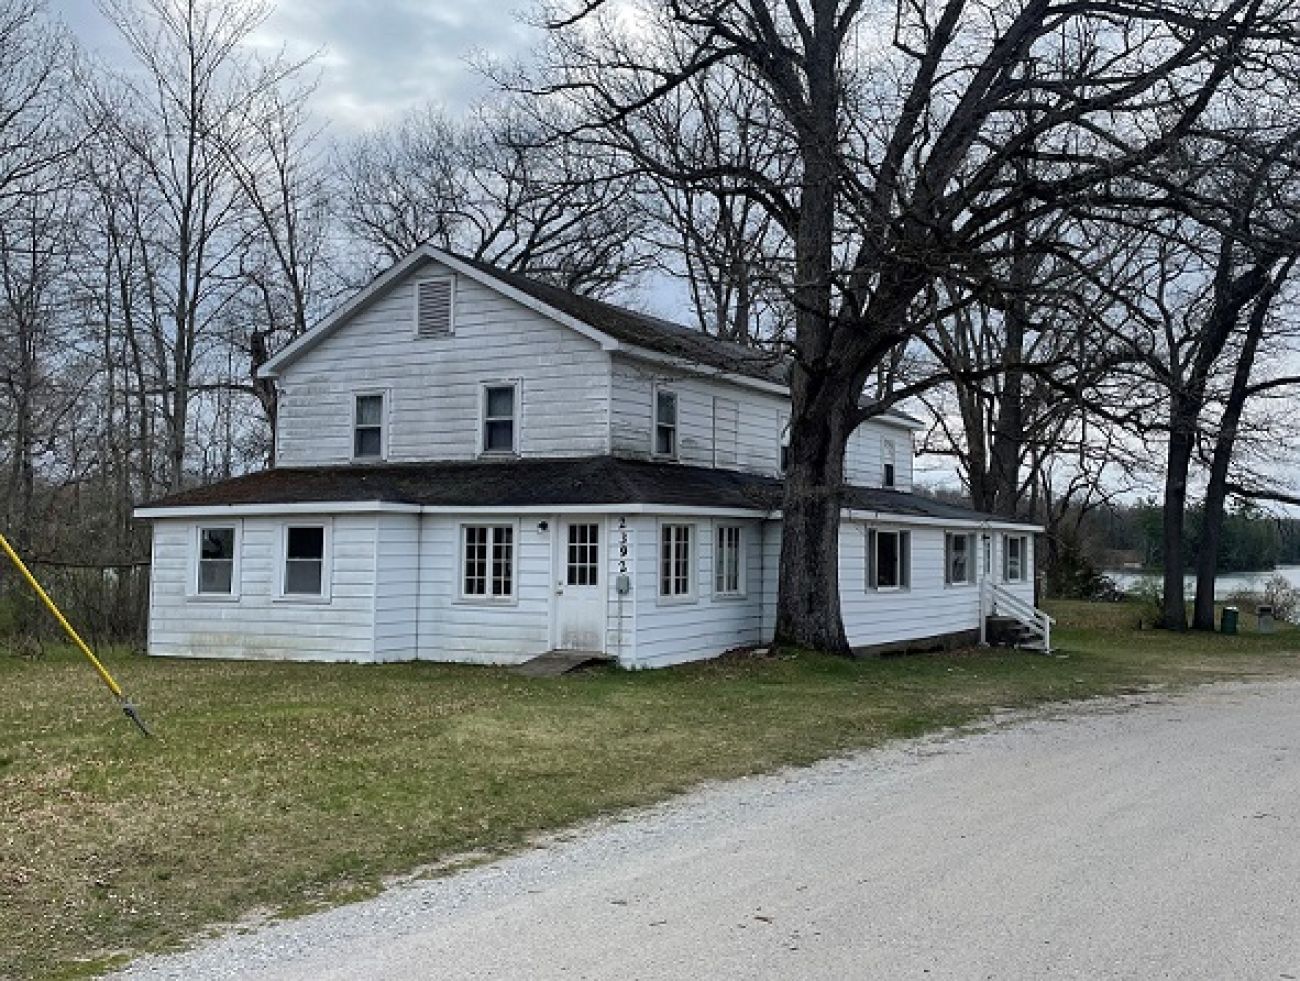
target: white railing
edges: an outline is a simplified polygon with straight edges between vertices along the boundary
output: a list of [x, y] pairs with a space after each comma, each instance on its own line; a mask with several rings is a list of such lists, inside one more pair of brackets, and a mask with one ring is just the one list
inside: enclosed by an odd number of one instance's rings
[[981, 640], [985, 640], [985, 621], [988, 616], [1008, 616], [1016, 620], [1040, 640], [1045, 653], [1051, 651], [1051, 628], [1055, 621], [1052, 617], [1012, 592], [987, 579], [981, 583]]

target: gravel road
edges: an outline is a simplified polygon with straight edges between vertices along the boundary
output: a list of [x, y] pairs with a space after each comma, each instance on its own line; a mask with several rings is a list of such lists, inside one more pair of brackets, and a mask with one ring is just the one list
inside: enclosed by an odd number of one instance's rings
[[974, 734], [918, 740], [801, 770], [717, 785], [622, 820], [588, 826], [531, 851], [453, 876], [396, 887], [373, 900], [214, 941], [181, 956], [145, 959], [117, 977], [137, 979], [570, 979], [815, 978], [836, 979], [1129, 978], [1300, 979], [1300, 681], [1212, 686], [1186, 694], [1110, 700], [992, 726]]

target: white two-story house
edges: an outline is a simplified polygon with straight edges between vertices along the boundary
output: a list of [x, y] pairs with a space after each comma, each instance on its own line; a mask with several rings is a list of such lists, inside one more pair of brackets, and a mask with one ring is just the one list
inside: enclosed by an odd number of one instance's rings
[[[400, 262], [264, 366], [281, 391], [275, 466], [266, 471], [171, 496], [138, 509], [154, 525], [148, 651], [171, 656], [361, 661], [434, 660], [513, 664], [555, 648], [602, 653], [631, 668], [669, 665], [768, 642], [773, 632], [781, 526], [780, 497], [790, 398], [780, 370], [767, 356], [658, 319], [593, 300], [426, 247]], [[1012, 606], [1031, 603], [1033, 526], [1016, 524], [911, 494], [914, 419], [895, 411], [861, 425], [848, 446], [838, 584], [849, 639], [857, 648], [877, 649], [978, 637], [992, 590]]]

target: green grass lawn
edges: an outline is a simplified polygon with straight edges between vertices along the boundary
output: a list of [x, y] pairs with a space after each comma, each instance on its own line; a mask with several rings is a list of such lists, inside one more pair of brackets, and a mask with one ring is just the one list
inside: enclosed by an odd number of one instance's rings
[[214, 924], [261, 913], [296, 912], [365, 895], [390, 876], [476, 849], [490, 853], [517, 846], [532, 834], [677, 793], [703, 780], [740, 776], [979, 719], [991, 709], [1113, 693], [1151, 684], [1181, 685], [1219, 678], [1300, 674], [1300, 632], [1222, 637], [1136, 631], [1134, 608], [1057, 604], [1064, 659], [1002, 651], [850, 661], [816, 656], [715, 662], [635, 675], [608, 668], [555, 680], [525, 680], [502, 670], [424, 664], [365, 666], [167, 661], [113, 653], [106, 659], [158, 735], [145, 741], [117, 710], [85, 662], [64, 650], [34, 661], [0, 654], [0, 974], [16, 977], [68, 977], [91, 973], [126, 956], [182, 942]]

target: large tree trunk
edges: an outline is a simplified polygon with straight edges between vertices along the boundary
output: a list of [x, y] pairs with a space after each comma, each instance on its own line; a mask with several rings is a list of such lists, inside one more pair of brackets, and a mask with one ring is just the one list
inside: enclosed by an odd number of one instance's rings
[[1162, 520], [1163, 605], [1159, 627], [1179, 631], [1186, 630], [1185, 568], [1184, 531], [1188, 477], [1195, 439], [1195, 420], [1199, 414], [1199, 408], [1188, 405], [1185, 396], [1175, 396], [1175, 404], [1171, 411], [1171, 430], [1169, 440]]
[[1216, 441], [1205, 498], [1202, 534], [1196, 564], [1197, 577], [1192, 626], [1196, 630], [1213, 631], [1215, 627], [1215, 587], [1224, 520], [1229, 470], [1234, 453], [1241, 419], [1248, 396], [1249, 383], [1259, 345], [1267, 323], [1270, 305], [1289, 275], [1292, 263], [1288, 262], [1255, 301], [1234, 372], [1233, 382], [1224, 409]]
[[854, 401], [848, 390], [853, 381], [825, 378], [810, 378], [802, 372], [792, 385], [793, 407], [790, 454], [784, 490], [782, 540], [779, 571], [779, 596], [774, 643], [846, 654], [849, 646], [842, 619], [839, 588], [839, 534], [845, 448], [855, 420]]

